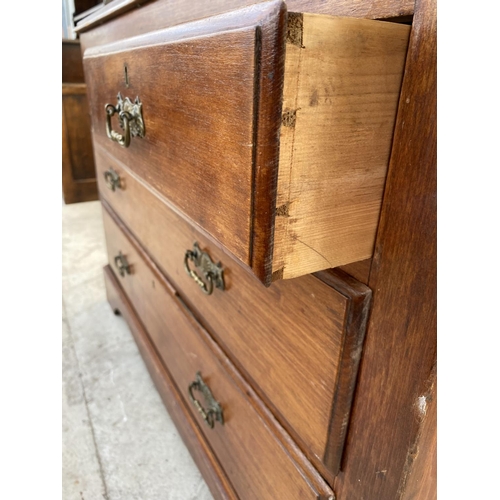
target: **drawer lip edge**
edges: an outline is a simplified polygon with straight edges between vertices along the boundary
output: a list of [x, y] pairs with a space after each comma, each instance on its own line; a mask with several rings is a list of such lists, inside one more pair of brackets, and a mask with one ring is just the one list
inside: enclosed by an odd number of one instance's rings
[[[258, 31], [259, 60], [257, 65], [255, 106], [254, 145], [252, 206], [251, 249], [251, 268], [258, 279], [268, 288], [272, 282], [272, 268], [274, 245], [274, 235], [278, 181], [280, 140], [285, 69], [285, 42], [287, 27], [287, 9], [284, 3], [276, 2], [276, 11], [260, 27]], [[258, 117], [266, 117], [259, 121]]]
[[335, 289], [339, 293], [345, 296], [347, 300], [347, 306], [345, 318], [343, 343], [339, 358], [338, 376], [335, 385], [326, 449], [323, 459], [325, 466], [336, 476], [341, 469], [343, 459], [345, 455], [345, 448], [349, 426], [354, 405], [354, 399], [360, 364], [363, 352], [363, 348], [372, 302], [372, 290], [366, 285], [339, 269], [334, 269], [312, 273], [316, 278]]

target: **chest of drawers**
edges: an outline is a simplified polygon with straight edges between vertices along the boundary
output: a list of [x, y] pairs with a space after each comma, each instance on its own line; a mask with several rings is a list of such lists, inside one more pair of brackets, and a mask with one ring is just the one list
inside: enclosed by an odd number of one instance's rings
[[[393, 366], [375, 358], [384, 354], [397, 366], [407, 358], [407, 373], [432, 392], [432, 336], [424, 340], [429, 346], [424, 370], [416, 366], [415, 352], [389, 338], [388, 332], [416, 310], [408, 307], [415, 292], [398, 291], [408, 310], [390, 316], [377, 312], [372, 279], [387, 262], [379, 250], [392, 239], [380, 236], [385, 224], [382, 203], [390, 158], [400, 146], [396, 116], [407, 55], [410, 25], [373, 19], [413, 14], [379, 6], [348, 16], [347, 2], [202, 2], [192, 9], [180, 1], [157, 0], [135, 9], [139, 2], [117, 0], [85, 19], [80, 26], [97, 173], [109, 260], [105, 273], [109, 302], [126, 318], [167, 407], [216, 498], [399, 498], [413, 487], [403, 444], [427, 421], [407, 422], [414, 412], [405, 376], [387, 386]], [[396, 466], [390, 473], [379, 464], [388, 444], [380, 444], [390, 433], [391, 407], [405, 423], [388, 454]], [[403, 280], [385, 285], [390, 297], [378, 304], [389, 306], [398, 286], [413, 286], [407, 271]], [[370, 337], [370, 325], [384, 317], [389, 327]], [[371, 478], [359, 473], [358, 468], [380, 467]], [[403, 229], [392, 245], [404, 244]], [[406, 198], [410, 219], [415, 210]], [[390, 203], [390, 183], [383, 204]], [[366, 433], [374, 434], [375, 449]], [[388, 486], [380, 483], [388, 475]]]

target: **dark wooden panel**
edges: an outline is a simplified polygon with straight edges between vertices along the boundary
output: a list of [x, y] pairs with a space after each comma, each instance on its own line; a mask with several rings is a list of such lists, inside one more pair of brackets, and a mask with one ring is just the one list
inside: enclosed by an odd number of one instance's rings
[[[149, 2], [145, 5], [144, 0], [117, 0], [78, 23], [76, 31], [82, 33], [82, 38], [87, 47], [122, 38], [117, 32], [123, 29], [128, 36], [132, 36], [154, 30], [216, 15], [249, 5], [260, 3], [259, 0], [212, 0], [204, 2], [190, 2], [188, 7], [185, 0], [177, 0]], [[361, 2], [357, 0], [287, 0], [288, 11], [318, 13], [339, 16], [379, 19], [413, 15], [414, 0], [366, 0]], [[122, 28], [115, 21], [119, 15]], [[99, 26], [103, 21], [107, 21], [104, 26]], [[91, 32], [83, 33], [92, 28]]]
[[107, 298], [115, 313], [121, 313], [129, 326], [151, 376], [174, 423], [215, 498], [219, 500], [237, 500], [238, 498], [212, 450], [204, 438], [191, 412], [183, 398], [179, 394], [178, 389], [164, 365], [158, 352], [151, 341], [143, 325], [122, 289], [118, 280], [108, 264], [104, 269], [104, 274]]
[[90, 133], [90, 123], [87, 98], [84, 86], [76, 88], [71, 86], [64, 86], [63, 91], [63, 108], [64, 116], [67, 126], [67, 139], [69, 143], [70, 155], [70, 160], [72, 168], [73, 180], [95, 179], [95, 172], [92, 143]]
[[421, 422], [419, 401], [428, 394], [428, 384], [436, 354], [436, 0], [417, 0], [416, 8], [400, 102], [393, 148], [369, 285], [374, 292], [372, 312], [367, 334], [343, 466], [344, 472], [335, 484], [339, 500], [354, 498], [374, 498], [385, 500], [400, 499], [404, 492], [406, 477], [410, 474]]
[[[106, 147], [218, 240], [246, 264], [251, 264], [257, 274], [270, 273], [273, 191], [277, 174], [281, 87], [279, 42], [276, 31], [283, 32], [279, 2], [270, 2], [260, 9], [241, 11], [234, 15], [156, 33], [137, 41], [104, 47], [86, 53], [85, 64], [89, 85], [88, 90], [92, 116], [94, 141]], [[138, 95], [142, 102], [146, 133], [145, 138], [133, 138], [129, 148], [123, 148], [106, 138], [104, 106], [107, 102], [115, 103], [118, 91], [133, 99]], [[129, 89], [125, 85], [124, 64], [128, 67]], [[255, 128], [255, 112], [263, 117]], [[271, 68], [274, 76], [268, 79]]]
[[82, 60], [82, 54], [79, 40], [62, 40], [62, 83], [84, 83], [84, 76]]
[[[287, 429], [304, 448], [311, 460], [321, 466], [327, 448], [341, 450], [346, 427], [341, 425], [349, 411], [352, 391], [341, 388], [344, 378], [351, 390], [355, 380], [360, 352], [359, 346], [364, 334], [363, 311], [369, 300], [369, 289], [339, 272], [318, 274], [324, 281], [330, 277], [328, 285], [311, 276], [277, 282], [267, 289], [214, 244], [212, 240], [199, 233], [180, 216], [171, 210], [132, 175], [132, 173], [97, 146], [96, 151], [97, 169], [103, 203], [109, 202], [134, 234], [172, 280], [190, 307], [197, 312], [211, 332], [231, 354], [238, 365], [259, 388], [259, 393], [273, 409]], [[217, 290], [207, 298], [183, 269], [184, 252], [192, 247], [195, 240], [217, 261], [221, 261], [224, 267], [226, 291]], [[119, 173], [123, 188], [112, 192], [103, 183], [103, 172], [111, 167]], [[339, 379], [339, 366], [343, 363], [340, 352], [349, 362], [341, 368], [345, 371]], [[350, 330], [350, 323], [355, 316], [362, 322]], [[328, 459], [330, 472], [338, 466], [334, 459]], [[359, 294], [363, 297], [363, 306], [356, 305]], [[343, 394], [339, 398], [337, 390]]]
[[216, 422], [213, 429], [207, 427], [192, 406], [203, 433], [214, 451], [241, 499], [292, 498], [313, 499], [330, 497], [331, 492], [326, 484], [304, 459], [296, 462], [298, 454], [289, 452], [281, 440], [289, 440], [278, 426], [269, 424], [265, 409], [251, 390], [232, 367], [229, 361], [207, 334], [181, 304], [168, 292], [158, 274], [150, 269], [124, 235], [104, 212], [104, 217], [108, 256], [111, 262], [120, 248], [132, 267], [131, 273], [120, 280], [123, 288], [174, 379], [184, 398], [188, 402], [188, 388], [199, 370], [224, 410], [224, 426]]
[[63, 195], [65, 203], [72, 203], [96, 200], [98, 198], [91, 135], [85, 84], [63, 84], [62, 89], [62, 181]]

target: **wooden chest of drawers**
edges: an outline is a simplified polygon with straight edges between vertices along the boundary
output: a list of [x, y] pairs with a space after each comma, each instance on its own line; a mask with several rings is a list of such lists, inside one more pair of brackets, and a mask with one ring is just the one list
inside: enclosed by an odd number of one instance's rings
[[[389, 159], [400, 146], [393, 135], [410, 30], [408, 24], [368, 19], [412, 15], [412, 10], [383, 12], [373, 3], [373, 11], [345, 18], [345, 2], [265, 2], [200, 4], [190, 13], [186, 3], [157, 0], [130, 11], [137, 2], [117, 0], [84, 20], [79, 28], [84, 54], [98, 183], [102, 202], [109, 261], [105, 274], [109, 302], [126, 318], [168, 408], [216, 498], [400, 498], [411, 489], [411, 470], [403, 449], [426, 419], [396, 429], [391, 474], [382, 465], [366, 433], [373, 435], [383, 456], [390, 434], [380, 409], [411, 412], [395, 418], [415, 419], [409, 380], [399, 372], [402, 385], [383, 386], [392, 376], [392, 365], [379, 364], [388, 333], [365, 339], [369, 325], [382, 320], [372, 308], [374, 277], [385, 259], [371, 259], [377, 232], [380, 249], [391, 239], [383, 240], [384, 214], [379, 222]], [[432, 338], [428, 338], [427, 368], [417, 367], [414, 354], [391, 340], [397, 366], [408, 357], [407, 372], [423, 387], [432, 388]], [[384, 320], [396, 330], [405, 315], [415, 313], [411, 308]], [[404, 281], [386, 285], [391, 294], [415, 278], [406, 276]], [[380, 466], [371, 479], [357, 471]]]

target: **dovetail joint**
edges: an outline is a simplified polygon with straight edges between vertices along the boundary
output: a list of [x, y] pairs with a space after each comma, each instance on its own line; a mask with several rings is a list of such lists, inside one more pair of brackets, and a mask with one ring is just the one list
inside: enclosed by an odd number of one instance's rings
[[286, 42], [297, 46], [304, 49], [302, 42], [303, 42], [303, 15], [300, 13], [288, 13], [288, 17], [286, 37]]
[[282, 116], [282, 122], [283, 126], [288, 127], [295, 127], [296, 119], [296, 114], [297, 110], [284, 109]]
[[289, 204], [288, 202], [276, 208], [276, 216], [283, 216], [288, 217], [289, 215]]

